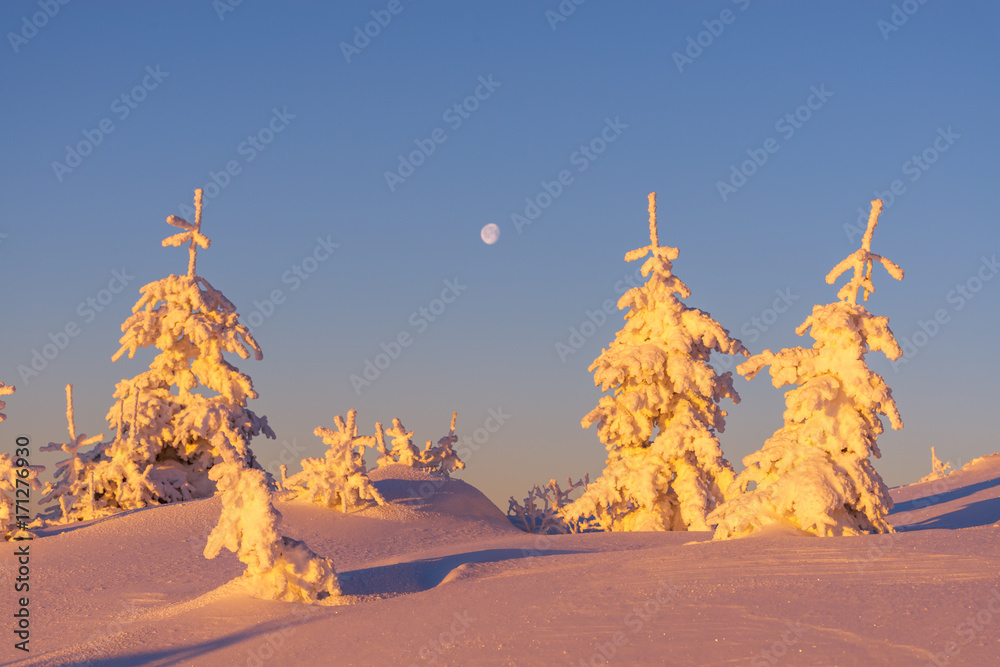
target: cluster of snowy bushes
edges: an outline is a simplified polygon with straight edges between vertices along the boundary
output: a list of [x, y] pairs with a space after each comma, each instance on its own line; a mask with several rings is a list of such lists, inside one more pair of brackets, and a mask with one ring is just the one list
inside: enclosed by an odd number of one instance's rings
[[[348, 412], [346, 420], [338, 415], [334, 420], [337, 430], [321, 427], [316, 428], [314, 432], [329, 448], [323, 458], [307, 458], [302, 461], [303, 471], [289, 477], [285, 465], [281, 467], [283, 487], [290, 492], [291, 497], [305, 500], [329, 508], [339, 508], [344, 512], [363, 507], [371, 501], [384, 506], [385, 501], [367, 476], [367, 468], [363, 457], [366, 448], [374, 448], [379, 452], [378, 467], [394, 464], [402, 464], [447, 478], [452, 471], [464, 469], [464, 464], [453, 449], [458, 439], [455, 432], [457, 413], [453, 413], [449, 433], [438, 441], [437, 447], [428, 440], [424, 450], [419, 450], [412, 442], [413, 431], [406, 431], [399, 419], [394, 419], [390, 430], [384, 430], [381, 422], [376, 422], [376, 436], [357, 436], [356, 409]], [[386, 446], [386, 434], [392, 438], [391, 447]]]
[[584, 532], [591, 528], [591, 521], [587, 519], [568, 519], [564, 514], [563, 509], [570, 504], [570, 496], [577, 488], [585, 488], [589, 483], [589, 474], [575, 483], [571, 478], [567, 478], [567, 489], [562, 489], [556, 480], [552, 479], [543, 487], [535, 485], [524, 499], [523, 504], [515, 500], [513, 496], [509, 500], [508, 517], [515, 526], [526, 532], [545, 534], [555, 534]]

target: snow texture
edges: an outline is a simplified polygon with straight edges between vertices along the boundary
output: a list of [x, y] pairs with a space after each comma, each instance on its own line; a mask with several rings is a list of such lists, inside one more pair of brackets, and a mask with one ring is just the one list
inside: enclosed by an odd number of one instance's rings
[[[1, 662], [27, 667], [64, 667], [68, 665], [335, 665], [343, 667], [380, 665], [766, 665], [770, 667], [816, 666], [937, 665], [980, 667], [997, 663], [998, 579], [997, 520], [1000, 516], [1000, 455], [992, 455], [941, 480], [891, 490], [898, 509], [890, 516], [899, 533], [815, 540], [775, 535], [746, 540], [710, 541], [710, 533], [590, 533], [566, 535], [532, 535], [516, 530], [486, 497], [468, 484], [451, 478], [424, 497], [417, 489], [440, 478], [400, 464], [372, 471], [371, 477], [390, 504], [346, 515], [301, 502], [276, 502], [290, 535], [307, 536], [312, 547], [334, 558], [341, 573], [341, 606], [286, 604], [254, 599], [232, 581], [244, 568], [231, 553], [208, 561], [190, 554], [203, 526], [219, 520], [220, 498], [163, 505], [81, 524], [41, 528], [31, 550], [31, 612], [31, 654], [15, 650], [10, 642], [0, 652]], [[0, 566], [17, 567], [11, 548]]]
[[659, 246], [656, 222], [655, 193], [649, 194], [650, 245], [627, 253], [624, 260], [633, 261], [648, 256], [641, 269], [648, 282], [625, 293], [618, 302], [619, 309], [627, 309], [625, 325], [608, 348], [590, 365], [595, 384], [608, 394], [602, 396], [597, 407], [582, 419], [584, 429], [596, 423], [599, 437], [609, 451], [604, 473], [563, 513], [568, 521], [586, 521], [592, 517], [603, 529], [617, 531], [650, 530], [709, 530], [705, 516], [719, 504], [734, 474], [728, 461], [724, 460], [716, 432], [724, 432], [726, 412], [718, 405], [725, 397], [740, 402], [729, 372], [718, 375], [709, 362], [711, 352], [748, 355], [741, 343], [707, 313], [687, 306], [680, 299], [690, 297], [690, 289], [672, 273], [672, 261], [678, 257], [678, 248]]
[[766, 350], [740, 365], [737, 370], [751, 380], [764, 366], [770, 366], [773, 386], [798, 385], [786, 393], [784, 424], [758, 451], [744, 458], [745, 468], [728, 492], [729, 499], [708, 518], [718, 524], [714, 539], [741, 537], [774, 525], [824, 537], [893, 531], [886, 518], [892, 506], [890, 493], [868, 457], [880, 457], [876, 439], [884, 430], [879, 414], [887, 416], [894, 430], [904, 426], [886, 381], [868, 368], [864, 356], [870, 351], [882, 351], [892, 361], [903, 355], [885, 318], [872, 315], [856, 301], [860, 289], [866, 299], [874, 289], [870, 277], [875, 261], [886, 267], [891, 276], [901, 281], [904, 272], [896, 264], [871, 252], [871, 241], [883, 203], [875, 199], [862, 247], [837, 265], [825, 278], [830, 285], [844, 272], [853, 269], [851, 280], [838, 292], [839, 302], [814, 307], [811, 315], [795, 330], [800, 336], [808, 332], [816, 340], [812, 348], [788, 348], [776, 353]]

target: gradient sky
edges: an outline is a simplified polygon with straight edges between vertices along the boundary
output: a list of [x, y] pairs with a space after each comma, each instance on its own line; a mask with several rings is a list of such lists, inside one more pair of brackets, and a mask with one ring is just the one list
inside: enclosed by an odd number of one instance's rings
[[[214, 245], [199, 255], [199, 273], [233, 300], [264, 350], [265, 360], [240, 362], [261, 395], [251, 406], [269, 419], [279, 438], [252, 444], [267, 468], [326, 449], [312, 430], [357, 407], [362, 433], [399, 416], [419, 444], [443, 436], [456, 409], [460, 436], [484, 427], [492, 409], [510, 416], [470, 457], [461, 476], [501, 505], [547, 479], [599, 475], [606, 454], [594, 431], [581, 429], [580, 420], [600, 398], [587, 367], [622, 325], [618, 310], [564, 361], [555, 349], [639, 267], [623, 262], [625, 252], [648, 243], [646, 194], [658, 192], [661, 242], [681, 248], [674, 270], [694, 291], [687, 304], [708, 311], [754, 352], [813, 342], [793, 332], [815, 304], [837, 299], [825, 273], [861, 243], [849, 229], [879, 193], [892, 190], [872, 247], [907, 270], [901, 284], [877, 268], [869, 308], [908, 341], [937, 313], [944, 321], [895, 369], [880, 353], [868, 358], [893, 388], [906, 428], [883, 436], [877, 468], [891, 486], [930, 472], [930, 446], [956, 465], [1000, 449], [993, 421], [1000, 363], [993, 342], [1000, 323], [1000, 281], [983, 261], [1000, 252], [997, 124], [1000, 9], [988, 2], [897, 3], [885, 2], [585, 2], [558, 22], [559, 2], [271, 2], [69, 3], [48, 19], [37, 1], [12, 0], [0, 6], [3, 139], [0, 264], [3, 268], [0, 380], [16, 385], [2, 430], [7, 451], [25, 433], [35, 447], [65, 438], [64, 385], [75, 383], [78, 430], [104, 434], [115, 382], [145, 370], [152, 353], [111, 363], [121, 328], [143, 284], [186, 270], [185, 250], [159, 246], [174, 229], [163, 222], [215, 179], [226, 187], [207, 189], [203, 229]], [[735, 383], [744, 400], [731, 411], [722, 446], [735, 467], [781, 425], [784, 395], [763, 376]], [[360, 396], [349, 379], [403, 332], [413, 340]], [[38, 376], [21, 379], [18, 368], [68, 325], [78, 332]], [[518, 229], [512, 220], [566, 169], [572, 179], [531, 224]], [[405, 180], [388, 185], [385, 174], [434, 136], [444, 139]], [[768, 159], [724, 198], [718, 187], [751, 155]], [[465, 287], [433, 322], [420, 323], [450, 279]], [[373, 17], [392, 19], [355, 52], [344, 49]], [[340, 245], [326, 261], [310, 263], [319, 239]], [[478, 232], [491, 221], [502, 227], [499, 243], [487, 247]], [[101, 140], [78, 162], [66, 153], [89, 137]], [[100, 292], [122, 270], [131, 277], [121, 293]], [[580, 153], [610, 125], [601, 154]], [[768, 312], [780, 292], [791, 296], [785, 313]], [[276, 289], [284, 299], [272, 312], [264, 302]], [[33, 462], [51, 465], [58, 456], [37, 454]]]

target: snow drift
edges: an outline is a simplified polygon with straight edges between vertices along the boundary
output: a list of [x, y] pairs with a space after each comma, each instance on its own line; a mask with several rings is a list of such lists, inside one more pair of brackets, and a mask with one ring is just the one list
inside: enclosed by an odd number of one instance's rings
[[[228, 551], [209, 561], [200, 555], [221, 511], [216, 498], [139, 509], [106, 518], [42, 530], [32, 545], [32, 653], [26, 656], [5, 645], [2, 659], [6, 664], [55, 666], [76, 663], [110, 665], [282, 665], [317, 664], [360, 665], [598, 664], [722, 665], [733, 663], [800, 665], [928, 664], [951, 648], [950, 666], [991, 664], [1000, 645], [1000, 614], [989, 611], [999, 584], [996, 520], [1000, 519], [1000, 456], [991, 454], [940, 480], [894, 489], [896, 533], [821, 539], [761, 535], [752, 539], [712, 542], [710, 532], [591, 533], [568, 535], [530, 535], [514, 529], [499, 509], [473, 487], [397, 464], [373, 471], [370, 477], [387, 504], [343, 515], [302, 501], [278, 503], [288, 538], [307, 541], [316, 553], [337, 563], [341, 593], [340, 606], [312, 606], [254, 599], [239, 583], [244, 566]], [[13, 561], [7, 553], [2, 566], [9, 572]]]

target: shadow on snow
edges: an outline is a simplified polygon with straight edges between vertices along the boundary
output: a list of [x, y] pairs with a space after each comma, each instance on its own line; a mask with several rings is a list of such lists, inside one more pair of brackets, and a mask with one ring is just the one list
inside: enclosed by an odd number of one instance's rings
[[[995, 497], [975, 501], [939, 515], [897, 527], [909, 531], [931, 529], [954, 529], [990, 525], [1000, 520], [1000, 498]], [[964, 486], [938, 494], [896, 503], [890, 515], [919, 510], [968, 497], [985, 490], [1000, 486], [1000, 477]]]
[[577, 551], [520, 549], [509, 548], [484, 550], [382, 566], [342, 572], [339, 576], [342, 592], [346, 595], [397, 595], [425, 591], [440, 585], [463, 566], [471, 564], [492, 563], [540, 556], [541, 557], [582, 553]]

